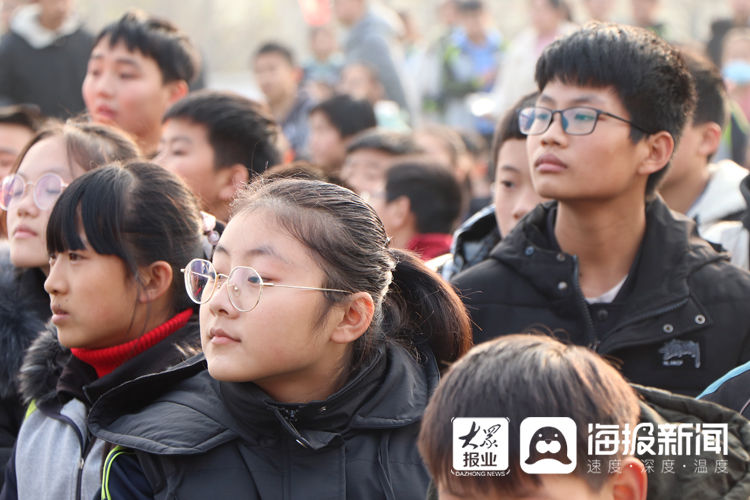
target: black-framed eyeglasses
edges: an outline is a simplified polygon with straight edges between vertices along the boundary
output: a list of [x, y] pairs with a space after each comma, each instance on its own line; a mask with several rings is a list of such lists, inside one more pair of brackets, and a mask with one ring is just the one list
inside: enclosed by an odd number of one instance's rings
[[651, 133], [629, 120], [605, 111], [596, 108], [580, 106], [556, 110], [538, 106], [521, 109], [518, 113], [518, 122], [521, 133], [528, 135], [539, 135], [543, 133], [550, 127], [555, 114], [560, 114], [562, 128], [568, 135], [587, 135], [593, 132], [598, 121], [599, 116], [604, 115], [626, 123], [647, 134]]
[[247, 266], [236, 266], [226, 275], [217, 273], [212, 263], [204, 259], [192, 259], [182, 271], [184, 275], [185, 287], [189, 298], [197, 304], [207, 303], [224, 282], [228, 282], [227, 291], [230, 302], [238, 311], [248, 312], [254, 309], [259, 302], [264, 287], [279, 287], [305, 290], [344, 293], [351, 293], [344, 290], [282, 284], [265, 282], [254, 268]]
[[7, 211], [13, 205], [24, 197], [27, 191], [27, 187], [32, 186], [33, 201], [38, 208], [42, 210], [46, 210], [52, 207], [61, 194], [64, 189], [68, 186], [58, 174], [52, 173], [48, 173], [41, 176], [34, 182], [27, 181], [21, 174], [14, 173], [7, 176], [3, 179], [0, 191], [0, 208]]

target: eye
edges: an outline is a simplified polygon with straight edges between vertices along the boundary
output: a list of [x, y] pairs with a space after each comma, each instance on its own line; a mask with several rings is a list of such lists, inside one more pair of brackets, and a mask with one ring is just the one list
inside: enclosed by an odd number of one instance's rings
[[70, 261], [73, 262], [79, 261], [83, 259], [83, 257], [79, 252], [73, 251], [69, 251], [67, 256]]
[[578, 122], [590, 122], [596, 119], [596, 115], [592, 113], [580, 111], [575, 113], [573, 119]]
[[57, 253], [50, 253], [49, 256], [49, 263], [50, 265], [54, 264], [57, 258]]
[[501, 180], [500, 183], [506, 191], [514, 188], [516, 186], [514, 182], [513, 181], [505, 180]]

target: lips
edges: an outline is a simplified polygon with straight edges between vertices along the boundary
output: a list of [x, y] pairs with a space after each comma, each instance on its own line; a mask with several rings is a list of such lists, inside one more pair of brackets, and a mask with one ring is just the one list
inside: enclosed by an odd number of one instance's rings
[[12, 234], [14, 238], [22, 239], [26, 238], [30, 238], [38, 236], [38, 233], [26, 225], [22, 224], [13, 229]]
[[51, 320], [54, 324], [58, 326], [71, 316], [70, 315], [69, 312], [58, 305], [53, 303], [51, 306], [51, 310], [53, 314]]
[[94, 114], [97, 120], [104, 121], [114, 121], [116, 116], [116, 112], [111, 108], [105, 105], [100, 105], [95, 108]]
[[558, 172], [563, 170], [567, 168], [567, 165], [563, 162], [556, 156], [550, 153], [546, 153], [538, 157], [534, 162], [534, 166], [537, 171], [546, 172]]
[[240, 340], [228, 334], [227, 332], [220, 328], [210, 328], [208, 335], [208, 340], [213, 344], [219, 344], [217, 345], [225, 344], [236, 343], [240, 342]]

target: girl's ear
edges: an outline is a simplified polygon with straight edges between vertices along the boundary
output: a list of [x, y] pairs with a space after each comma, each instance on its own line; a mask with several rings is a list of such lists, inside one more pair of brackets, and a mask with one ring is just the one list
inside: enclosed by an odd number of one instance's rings
[[147, 266], [139, 268], [138, 275], [138, 279], [140, 287], [139, 292], [138, 299], [140, 303], [147, 303], [155, 301], [167, 293], [172, 283], [173, 273], [171, 265], [164, 261], [157, 261]]
[[351, 295], [345, 305], [342, 313], [335, 328], [330, 337], [333, 342], [344, 344], [351, 343], [365, 333], [372, 321], [374, 313], [374, 303], [372, 297], [367, 292], [358, 292]]

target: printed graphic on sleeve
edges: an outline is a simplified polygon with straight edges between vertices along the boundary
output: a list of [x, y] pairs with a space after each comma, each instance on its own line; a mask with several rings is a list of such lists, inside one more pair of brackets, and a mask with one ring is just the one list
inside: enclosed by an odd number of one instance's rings
[[520, 453], [521, 469], [525, 472], [531, 474], [565, 474], [573, 472], [576, 466], [577, 450], [577, 435], [576, 424], [572, 419], [565, 417], [528, 417], [521, 422], [520, 431]]
[[457, 471], [503, 471], [508, 469], [508, 421], [504, 418], [454, 418], [452, 422], [453, 426], [453, 469]]

